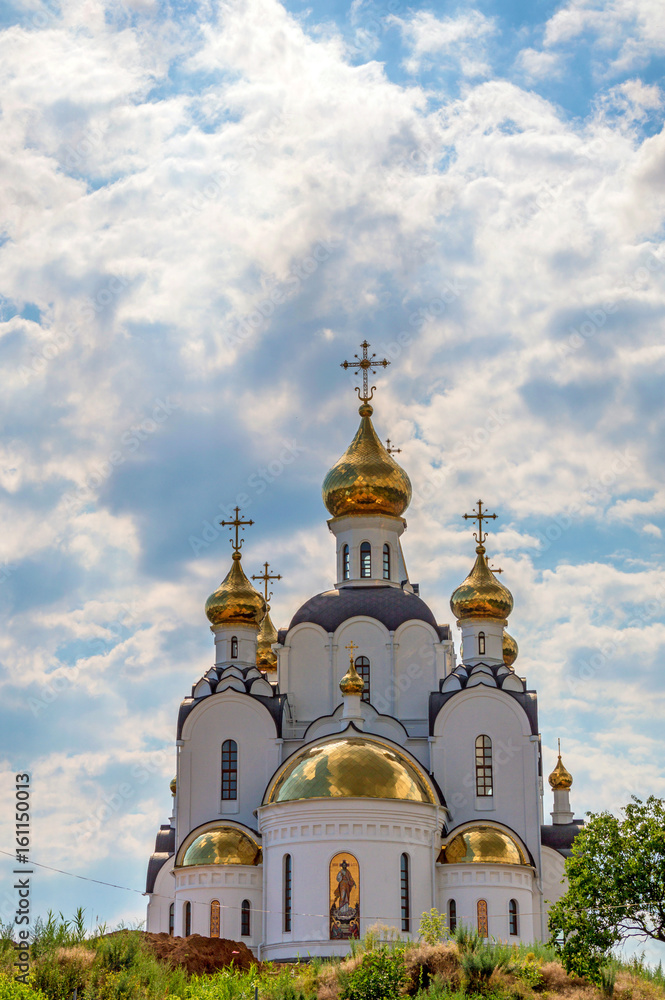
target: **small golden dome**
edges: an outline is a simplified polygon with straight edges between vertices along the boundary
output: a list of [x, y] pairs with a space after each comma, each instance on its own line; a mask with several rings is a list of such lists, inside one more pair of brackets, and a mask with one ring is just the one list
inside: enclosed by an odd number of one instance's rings
[[194, 839], [188, 847], [178, 867], [215, 864], [220, 865], [236, 864], [253, 866], [262, 863], [262, 849], [249, 835], [234, 827], [221, 826], [210, 830]]
[[503, 659], [505, 666], [512, 667], [518, 655], [519, 649], [517, 642], [509, 633], [504, 630], [503, 639]]
[[174, 797], [176, 793], [176, 776], [174, 776], [171, 781], [169, 787], [171, 792]]
[[550, 785], [553, 790], [567, 790], [572, 786], [573, 780], [572, 776], [565, 767], [562, 762], [561, 754], [559, 753], [556, 767], [549, 776], [548, 780]]
[[439, 863], [450, 863], [454, 864], [467, 863], [502, 864], [527, 865], [528, 861], [517, 841], [507, 833], [490, 826], [478, 825], [469, 828], [453, 837], [449, 844], [442, 849], [438, 859]]
[[450, 603], [451, 610], [458, 620], [473, 618], [486, 618], [504, 621], [511, 613], [513, 606], [513, 598], [509, 590], [498, 581], [488, 566], [484, 546], [479, 544], [476, 549], [477, 559], [471, 572], [464, 582], [453, 593]]
[[364, 689], [364, 681], [357, 672], [352, 656], [351, 655], [349, 668], [340, 682], [340, 689], [343, 695], [361, 695]]
[[258, 668], [265, 672], [275, 672], [277, 669], [277, 656], [271, 647], [273, 643], [277, 642], [278, 634], [276, 629], [269, 615], [270, 605], [266, 605], [266, 613], [260, 627], [257, 642], [257, 650], [256, 663]]
[[323, 483], [323, 501], [332, 516], [374, 514], [401, 517], [411, 501], [412, 489], [409, 477], [386, 450], [375, 432], [371, 419], [373, 409], [369, 403], [363, 402], [359, 409], [361, 421], [358, 431], [348, 449], [329, 471]]
[[266, 601], [253, 587], [241, 567], [241, 554], [237, 551], [232, 554], [233, 561], [231, 569], [216, 591], [208, 599], [205, 606], [206, 615], [213, 626], [234, 625], [259, 626], [266, 613]]

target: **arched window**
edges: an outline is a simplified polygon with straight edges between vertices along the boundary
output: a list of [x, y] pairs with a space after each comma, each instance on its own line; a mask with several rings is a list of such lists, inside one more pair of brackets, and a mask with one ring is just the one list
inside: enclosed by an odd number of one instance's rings
[[482, 937], [487, 938], [489, 935], [488, 922], [488, 910], [487, 903], [483, 898], [477, 901], [477, 926], [478, 932]]
[[449, 932], [452, 933], [456, 930], [457, 923], [456, 900], [450, 899], [448, 905], [448, 924]]
[[492, 746], [491, 739], [486, 735], [481, 735], [476, 738], [475, 747], [476, 787], [476, 796], [493, 796], [492, 753]]
[[283, 890], [284, 918], [284, 932], [291, 932], [292, 898], [292, 859], [290, 854], [285, 854], [284, 859]]
[[231, 639], [231, 651], [230, 655], [231, 659], [238, 659], [238, 639], [234, 635]]
[[222, 800], [237, 800], [237, 772], [238, 754], [237, 743], [233, 740], [225, 740], [222, 745]]
[[246, 899], [242, 901], [241, 908], [241, 936], [251, 936], [251, 904], [249, 900]]
[[485, 632], [478, 632], [478, 655], [485, 655], [486, 650], [485, 645]]
[[401, 856], [400, 870], [401, 878], [400, 882], [401, 914], [401, 929], [406, 932], [410, 932], [410, 888], [409, 865], [409, 856], [404, 852]]
[[371, 546], [369, 542], [363, 542], [360, 547], [360, 574], [361, 578], [371, 578]]
[[514, 898], [509, 901], [509, 931], [510, 935], [519, 936], [519, 916], [518, 903]]
[[220, 935], [220, 904], [218, 900], [212, 900], [210, 904], [210, 938], [214, 937], [218, 938]]
[[342, 575], [344, 580], [348, 580], [350, 577], [350, 555], [349, 544], [344, 544], [342, 552]]
[[184, 936], [186, 937], [191, 935], [191, 902], [187, 901], [184, 905]]
[[174, 926], [175, 920], [174, 907], [174, 903], [171, 903], [169, 907], [169, 927], [168, 932], [170, 936], [174, 936]]
[[368, 657], [364, 656], [358, 656], [355, 661], [356, 671], [364, 682], [364, 686], [361, 698], [366, 702], [370, 703], [370, 662]]
[[346, 851], [333, 855], [329, 867], [329, 885], [330, 889], [329, 906], [329, 934], [331, 940], [359, 939], [360, 921], [360, 871], [357, 858]]
[[383, 579], [390, 579], [391, 570], [390, 547], [386, 542], [383, 547]]

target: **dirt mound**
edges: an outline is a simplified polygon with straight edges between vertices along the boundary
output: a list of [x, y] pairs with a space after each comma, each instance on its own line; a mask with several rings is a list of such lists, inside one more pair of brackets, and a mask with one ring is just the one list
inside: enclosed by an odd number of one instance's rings
[[195, 934], [188, 937], [173, 937], [166, 933], [139, 932], [143, 943], [154, 955], [158, 960], [173, 966], [182, 966], [190, 974], [198, 975], [212, 973], [231, 965], [240, 970], [246, 970], [253, 964], [258, 964], [256, 959], [244, 943], [218, 938], [210, 938]]

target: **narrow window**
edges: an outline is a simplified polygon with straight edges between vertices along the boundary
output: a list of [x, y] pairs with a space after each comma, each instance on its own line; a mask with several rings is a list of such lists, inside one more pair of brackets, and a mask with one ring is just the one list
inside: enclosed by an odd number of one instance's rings
[[479, 632], [478, 637], [478, 655], [485, 655], [486, 650], [485, 649], [485, 632]]
[[231, 639], [231, 659], [238, 659], [238, 639], [234, 635]]
[[449, 931], [451, 934], [455, 931], [457, 926], [457, 921], [456, 902], [454, 899], [450, 899], [448, 905], [448, 923]]
[[350, 577], [350, 554], [349, 545], [345, 544], [342, 551], [343, 571], [343, 579], [347, 581]]
[[363, 542], [360, 547], [360, 574], [361, 578], [371, 578], [371, 547], [369, 542]]
[[361, 698], [366, 702], [370, 703], [370, 662], [368, 657], [364, 656], [358, 656], [355, 661], [356, 671], [364, 682], [364, 686]]
[[481, 735], [476, 738], [475, 747], [476, 783], [476, 796], [493, 796], [492, 756], [492, 746], [491, 739], [486, 735]]
[[292, 899], [292, 859], [290, 854], [284, 855], [284, 880], [283, 885], [284, 907], [284, 932], [291, 932]]
[[238, 754], [237, 743], [233, 740], [225, 740], [222, 745], [222, 800], [237, 800], [237, 772]]
[[514, 898], [509, 901], [509, 931], [510, 935], [519, 936], [519, 928], [518, 903]]
[[477, 922], [478, 932], [481, 937], [486, 938], [489, 936], [488, 925], [488, 913], [487, 902], [482, 899], [477, 901]]
[[210, 904], [210, 938], [214, 937], [218, 938], [220, 935], [220, 904], [218, 900], [212, 900]]
[[169, 927], [168, 932], [170, 936], [174, 936], [174, 926], [175, 920], [174, 907], [174, 903], [171, 903], [169, 907]]
[[191, 935], [191, 902], [187, 901], [184, 906], [184, 936], [186, 937]]
[[410, 903], [409, 898], [410, 894], [409, 875], [409, 859], [407, 853], [401, 854], [401, 929], [406, 932], [410, 932]]
[[251, 904], [249, 900], [246, 899], [242, 901], [241, 908], [241, 936], [251, 936]]
[[383, 578], [389, 580], [391, 571], [390, 562], [390, 548], [388, 544], [384, 544], [383, 549]]

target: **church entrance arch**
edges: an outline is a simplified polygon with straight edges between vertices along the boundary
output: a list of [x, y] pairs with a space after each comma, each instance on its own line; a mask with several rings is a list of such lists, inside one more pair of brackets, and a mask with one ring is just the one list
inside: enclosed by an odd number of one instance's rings
[[359, 865], [356, 857], [346, 851], [335, 855], [330, 862], [329, 875], [330, 910], [330, 940], [338, 940], [359, 939], [360, 913]]

